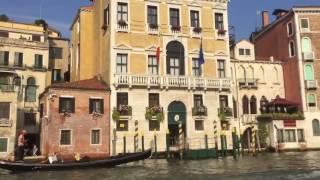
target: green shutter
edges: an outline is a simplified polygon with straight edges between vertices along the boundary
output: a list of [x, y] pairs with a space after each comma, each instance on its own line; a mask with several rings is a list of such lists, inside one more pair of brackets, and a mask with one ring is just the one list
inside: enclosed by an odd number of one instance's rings
[[311, 46], [311, 42], [309, 38], [303, 38], [302, 41], [302, 52], [311, 52], [312, 50]]
[[308, 103], [315, 103], [316, 102], [315, 95], [310, 94], [309, 96], [308, 94]]

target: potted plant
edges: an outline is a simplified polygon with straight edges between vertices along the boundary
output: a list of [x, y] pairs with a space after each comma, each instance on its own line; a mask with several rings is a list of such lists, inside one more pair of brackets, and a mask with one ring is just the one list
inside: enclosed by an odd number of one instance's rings
[[124, 20], [122, 19], [118, 21], [118, 25], [121, 26], [127, 26], [127, 22]]
[[200, 27], [194, 27], [193, 30], [193, 32], [197, 33], [201, 33], [202, 32], [202, 28]]
[[172, 26], [171, 29], [173, 31], [181, 31], [181, 26]]
[[151, 29], [158, 29], [158, 25], [156, 24], [151, 24], [150, 22], [149, 27]]
[[112, 118], [115, 122], [116, 121], [120, 120], [120, 112], [116, 109], [118, 108], [114, 108], [112, 112]]
[[121, 116], [122, 115], [131, 115], [132, 109], [132, 107], [128, 105], [121, 105], [121, 103], [118, 110]]
[[147, 107], [146, 110], [145, 117], [148, 121], [149, 120], [155, 119], [159, 121], [163, 121], [164, 117], [162, 108], [159, 106], [154, 106], [150, 107]]
[[225, 35], [226, 31], [227, 30], [221, 29], [219, 29], [218, 32], [219, 35]]

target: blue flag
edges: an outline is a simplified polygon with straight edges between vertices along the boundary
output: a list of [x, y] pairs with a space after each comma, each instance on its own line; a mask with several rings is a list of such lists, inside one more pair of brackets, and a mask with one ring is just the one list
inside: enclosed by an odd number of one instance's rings
[[199, 60], [199, 65], [201, 65], [205, 63], [204, 60], [205, 62], [204, 57], [202, 46], [202, 39], [201, 41], [200, 48], [199, 57], [198, 62]]

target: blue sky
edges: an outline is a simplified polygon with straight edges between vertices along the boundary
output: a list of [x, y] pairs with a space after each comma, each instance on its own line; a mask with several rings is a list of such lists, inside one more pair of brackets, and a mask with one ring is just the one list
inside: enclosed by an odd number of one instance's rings
[[[61, 31], [65, 37], [69, 37], [69, 27], [79, 7], [89, 4], [89, 0], [0, 0], [0, 14], [4, 13], [13, 19], [21, 21], [32, 22], [41, 16], [52, 26]], [[254, 30], [256, 26], [261, 24], [261, 16], [257, 15], [257, 11], [268, 10], [272, 13], [275, 8], [281, 8], [288, 9], [295, 5], [320, 5], [320, 0], [231, 0], [229, 11], [229, 24], [235, 26], [236, 30], [236, 39], [248, 38], [250, 33]], [[42, 11], [41, 9], [42, 4]]]

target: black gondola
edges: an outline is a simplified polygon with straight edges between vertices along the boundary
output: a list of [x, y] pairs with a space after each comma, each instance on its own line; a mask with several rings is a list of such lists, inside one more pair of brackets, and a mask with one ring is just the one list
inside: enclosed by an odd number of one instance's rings
[[111, 157], [107, 159], [99, 160], [95, 160], [83, 162], [58, 163], [51, 164], [39, 163], [32, 163], [14, 162], [0, 161], [0, 168], [12, 171], [25, 171], [46, 170], [62, 170], [83, 168], [94, 167], [113, 167], [119, 165], [146, 159], [150, 157], [151, 155], [151, 150], [147, 150], [147, 151], [142, 152], [123, 155]]

